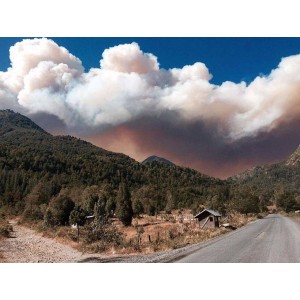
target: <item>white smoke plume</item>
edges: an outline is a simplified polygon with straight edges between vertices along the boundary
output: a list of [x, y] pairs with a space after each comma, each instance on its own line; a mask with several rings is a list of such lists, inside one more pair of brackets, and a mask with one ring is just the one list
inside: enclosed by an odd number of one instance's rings
[[165, 111], [176, 113], [182, 123], [201, 121], [208, 124], [213, 124], [223, 136], [230, 140], [236, 140], [263, 132], [268, 132], [282, 123], [300, 117], [300, 55], [283, 58], [276, 69], [266, 76], [259, 76], [248, 85], [244, 82], [239, 83], [225, 82], [219, 86], [209, 83], [212, 76], [204, 63], [197, 62], [191, 66], [186, 66], [181, 69], [160, 69], [157, 57], [152, 54], [144, 53], [136, 43], [120, 45], [107, 49], [103, 52], [99, 67], [85, 72], [80, 60], [50, 39], [27, 39], [17, 43], [10, 48], [11, 67], [6, 71], [0, 72], [0, 108], [10, 108], [26, 114], [48, 113], [60, 118], [69, 128], [95, 128], [99, 129], [122, 124], [144, 116], [151, 117], [159, 117]]

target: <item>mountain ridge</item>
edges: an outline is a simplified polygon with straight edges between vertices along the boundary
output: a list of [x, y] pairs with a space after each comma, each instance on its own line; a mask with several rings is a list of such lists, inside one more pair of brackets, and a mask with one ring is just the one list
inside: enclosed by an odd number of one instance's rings
[[268, 176], [268, 172], [273, 169], [276, 168], [276, 169], [281, 168], [288, 168], [292, 169], [297, 168], [300, 164], [300, 144], [287, 158], [283, 160], [276, 163], [271, 164], [267, 164], [253, 167], [235, 175], [232, 176], [228, 179], [235, 180], [244, 180], [248, 178], [250, 178], [257, 175], [263, 175]]
[[24, 129], [38, 131], [49, 135], [51, 135], [35, 123], [29, 118], [19, 113], [17, 113], [11, 110], [7, 109], [8, 110], [0, 110], [0, 136], [2, 136], [15, 130], [20, 129]]
[[151, 163], [155, 161], [156, 162], [158, 162], [166, 164], [172, 166], [177, 166], [174, 163], [162, 157], [157, 156], [155, 155], [151, 155], [141, 162], [142, 164]]
[[300, 164], [300, 144], [297, 149], [291, 154], [285, 162], [286, 165], [289, 166], [295, 166], [299, 164]]

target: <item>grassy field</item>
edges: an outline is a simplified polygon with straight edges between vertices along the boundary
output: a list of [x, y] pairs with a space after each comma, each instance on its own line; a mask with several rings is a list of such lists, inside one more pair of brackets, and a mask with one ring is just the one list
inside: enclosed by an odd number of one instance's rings
[[[172, 215], [167, 215], [162, 213], [155, 216], [142, 215], [138, 218], [133, 219], [132, 225], [126, 227], [117, 219], [110, 220], [113, 222], [102, 222], [90, 223], [80, 227], [80, 239], [78, 244], [77, 239], [77, 229], [70, 226], [61, 226], [47, 227], [41, 222], [24, 223], [20, 217], [12, 217], [6, 219], [10, 221], [1, 220], [1, 227], [4, 233], [0, 239], [0, 262], [72, 262], [92, 258], [113, 260], [122, 257], [129, 260], [131, 255], [139, 254], [134, 257], [143, 257], [143, 254], [147, 254], [159, 252], [164, 252], [205, 241], [230, 231], [232, 229], [227, 229], [223, 227], [211, 229], [201, 229], [198, 223], [189, 217], [189, 211], [179, 213], [174, 210]], [[240, 227], [263, 216], [232, 213], [221, 220], [221, 224], [227, 223], [234, 227]], [[13, 226], [14, 232], [10, 226]], [[168, 255], [166, 252], [162, 255]]]
[[[83, 252], [94, 253], [101, 253], [107, 255], [126, 255], [140, 253], [152, 253], [158, 251], [166, 251], [179, 248], [189, 244], [193, 244], [201, 242], [225, 233], [231, 231], [222, 227], [211, 229], [201, 229], [197, 221], [193, 220], [190, 211], [186, 210], [179, 214], [178, 211], [173, 211], [171, 216], [162, 213], [155, 216], [142, 215], [138, 218], [134, 218], [131, 226], [125, 227], [118, 219], [113, 219], [111, 225], [114, 229], [113, 233], [109, 239], [100, 239], [92, 242], [88, 242], [87, 237], [87, 231], [83, 226], [80, 230], [80, 242], [77, 244], [77, 230], [70, 227], [71, 226], [49, 228], [45, 229], [41, 224], [31, 224], [31, 227], [43, 233], [44, 236], [51, 237], [62, 243], [67, 244]], [[237, 213], [233, 213], [225, 218], [221, 219], [221, 223], [228, 223], [237, 228], [242, 226], [256, 219], [258, 215], [245, 215]], [[117, 239], [113, 238], [116, 233]]]

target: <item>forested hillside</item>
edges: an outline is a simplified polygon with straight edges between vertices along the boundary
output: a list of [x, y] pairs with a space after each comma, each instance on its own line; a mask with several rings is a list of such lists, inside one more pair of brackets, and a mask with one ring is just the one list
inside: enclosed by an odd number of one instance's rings
[[232, 177], [230, 181], [232, 193], [237, 197], [244, 198], [243, 195], [247, 194], [257, 198], [257, 203], [262, 206], [262, 202], [270, 201], [286, 211], [296, 210], [300, 209], [300, 145], [293, 154], [285, 160], [279, 163], [257, 167]]
[[236, 210], [244, 213], [265, 211], [267, 206], [273, 203], [286, 210], [299, 209], [300, 173], [300, 167], [299, 158], [300, 148], [285, 161], [274, 165], [258, 167], [224, 181], [206, 176], [192, 169], [179, 167], [157, 159], [140, 163], [123, 154], [107, 151], [77, 138], [69, 136], [53, 136], [46, 132], [26, 117], [9, 110], [0, 111], [0, 210], [6, 213], [21, 214], [27, 218], [41, 221], [51, 210], [51, 215], [59, 225], [69, 223], [69, 215], [76, 205], [84, 210], [86, 214], [93, 214], [97, 203], [101, 213], [110, 216], [114, 215], [117, 209], [121, 183], [129, 190], [130, 200], [133, 214], [138, 215], [142, 213], [153, 215], [161, 211], [170, 212], [175, 209], [189, 208], [195, 213], [204, 206], [218, 210], [223, 214], [229, 211]]
[[[0, 111], [0, 204], [2, 209], [16, 214], [22, 213], [35, 219], [42, 219], [46, 212], [47, 208], [53, 206], [60, 210], [66, 201], [71, 205], [80, 204], [92, 214], [96, 200], [101, 197], [108, 214], [116, 209], [116, 200], [120, 182], [124, 181], [130, 190], [133, 209], [135, 213], [146, 213], [152, 215], [161, 210], [169, 210], [188, 207], [196, 211], [199, 205], [214, 201], [216, 209], [228, 200], [228, 187], [223, 181], [211, 178], [191, 169], [171, 166], [157, 161], [141, 164], [125, 155], [104, 150], [82, 140], [69, 136], [53, 136], [43, 130], [29, 119], [10, 110]], [[62, 222], [67, 222], [67, 218], [62, 218]]]

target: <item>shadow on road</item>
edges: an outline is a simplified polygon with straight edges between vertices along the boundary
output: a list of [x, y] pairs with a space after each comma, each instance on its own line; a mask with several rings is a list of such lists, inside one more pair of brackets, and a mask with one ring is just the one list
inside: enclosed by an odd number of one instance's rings
[[125, 259], [121, 257], [109, 258], [101, 258], [89, 257], [87, 258], [86, 258], [82, 260], [78, 261], [78, 263], [113, 263], [120, 262]]

